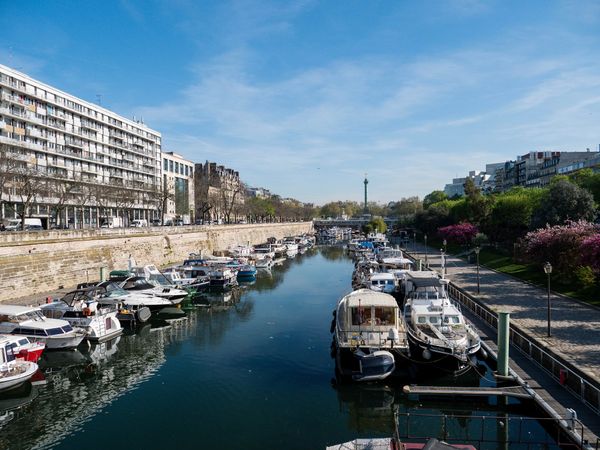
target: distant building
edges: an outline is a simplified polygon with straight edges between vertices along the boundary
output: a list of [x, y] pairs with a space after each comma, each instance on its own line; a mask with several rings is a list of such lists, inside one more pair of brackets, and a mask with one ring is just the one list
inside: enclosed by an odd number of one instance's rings
[[168, 195], [165, 198], [165, 209], [163, 213], [165, 222], [189, 224], [193, 222], [193, 217], [195, 212], [194, 185], [194, 163], [173, 152], [162, 152], [163, 166], [162, 165], [163, 180], [163, 187]]
[[272, 196], [271, 192], [267, 189], [262, 188], [258, 188], [248, 187], [246, 190], [246, 195], [249, 197], [268, 198]]
[[487, 173], [478, 171], [470, 171], [467, 177], [461, 178], [456, 178], [452, 180], [452, 183], [446, 185], [444, 189], [444, 193], [450, 198], [455, 197], [459, 197], [464, 195], [464, 185], [467, 179], [473, 180], [475, 186], [481, 189], [483, 188], [490, 177]]
[[194, 178], [195, 190], [195, 197], [196, 219], [206, 221], [219, 221], [224, 222], [234, 220], [235, 216], [239, 215], [243, 206], [246, 192], [244, 184], [240, 181], [239, 172], [225, 167], [214, 162], [207, 161], [203, 164], [199, 163], [195, 164]]

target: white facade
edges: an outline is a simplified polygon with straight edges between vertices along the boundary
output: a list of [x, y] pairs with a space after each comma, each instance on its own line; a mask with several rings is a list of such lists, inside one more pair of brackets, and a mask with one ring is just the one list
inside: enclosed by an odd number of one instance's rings
[[163, 187], [169, 195], [166, 198], [164, 216], [165, 223], [169, 223], [174, 224], [178, 222], [182, 224], [188, 224], [193, 223], [193, 215], [195, 210], [194, 201], [194, 163], [173, 152], [162, 152], [162, 161]]
[[[65, 208], [56, 212], [58, 189], [48, 191], [38, 196], [29, 213], [34, 216], [46, 217], [49, 221], [73, 227], [98, 226], [102, 216], [119, 217], [119, 223], [126, 225], [132, 219], [150, 219], [155, 215], [156, 192], [161, 190], [161, 134], [138, 122], [124, 118], [106, 109], [63, 92], [0, 64], [0, 145], [12, 155], [22, 161], [41, 183], [48, 180], [80, 183], [80, 187], [65, 202]], [[2, 217], [14, 217], [21, 195], [13, 189], [2, 197], [7, 200]], [[83, 191], [88, 192], [84, 199]]]

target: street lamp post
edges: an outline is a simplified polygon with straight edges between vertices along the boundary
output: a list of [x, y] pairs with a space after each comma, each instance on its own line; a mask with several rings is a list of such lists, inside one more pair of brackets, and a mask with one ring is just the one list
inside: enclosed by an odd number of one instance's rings
[[550, 276], [552, 272], [552, 265], [547, 261], [544, 265], [544, 271], [547, 275], [548, 284], [547, 293], [547, 336], [551, 338], [551, 313], [550, 292], [551, 291], [550, 284]]
[[444, 252], [448, 251], [447, 250], [447, 241], [445, 238], [443, 241]]
[[442, 278], [445, 278], [445, 274], [446, 270], [445, 265], [445, 254], [444, 249], [440, 249], [441, 255], [441, 264]]
[[477, 266], [477, 292], [479, 295], [480, 291], [480, 272], [479, 270], [480, 266], [479, 257], [480, 251], [480, 247], [478, 246], [476, 246], [474, 250], [476, 254]]
[[413, 243], [414, 245], [413, 246], [415, 254], [417, 252], [416, 243], [416, 232], [413, 232]]
[[428, 264], [428, 257], [427, 240], [427, 234], [424, 234], [424, 238], [425, 252], [425, 265], [427, 268]]

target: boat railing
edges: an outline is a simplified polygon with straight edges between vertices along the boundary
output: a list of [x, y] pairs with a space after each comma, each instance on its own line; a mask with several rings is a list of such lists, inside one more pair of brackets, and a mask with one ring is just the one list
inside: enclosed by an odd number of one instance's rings
[[[466, 354], [467, 347], [463, 344], [458, 343], [452, 339], [448, 339], [436, 338], [429, 335], [421, 330], [422, 329], [417, 328], [416, 331], [417, 337], [431, 345], [439, 347], [444, 347], [450, 349], [453, 355], [460, 356]], [[436, 327], [431, 324], [427, 325], [437, 334], [442, 334]]]
[[363, 346], [376, 347], [381, 347], [408, 348], [408, 343], [406, 333], [403, 331], [398, 333], [398, 342], [394, 342], [392, 346], [392, 339], [390, 339], [390, 334], [389, 329], [383, 330], [373, 330], [365, 328], [360, 330], [338, 330], [338, 334], [341, 341], [346, 343], [350, 346], [355, 347]]

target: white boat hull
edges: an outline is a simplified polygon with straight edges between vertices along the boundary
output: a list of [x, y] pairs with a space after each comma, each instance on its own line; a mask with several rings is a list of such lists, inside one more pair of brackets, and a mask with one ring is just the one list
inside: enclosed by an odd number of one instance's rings
[[38, 365], [35, 363], [27, 361], [19, 361], [13, 366], [22, 369], [20, 370], [16, 370], [17, 373], [11, 376], [9, 372], [3, 375], [0, 375], [0, 392], [16, 388], [23, 384], [33, 376], [38, 369]]

